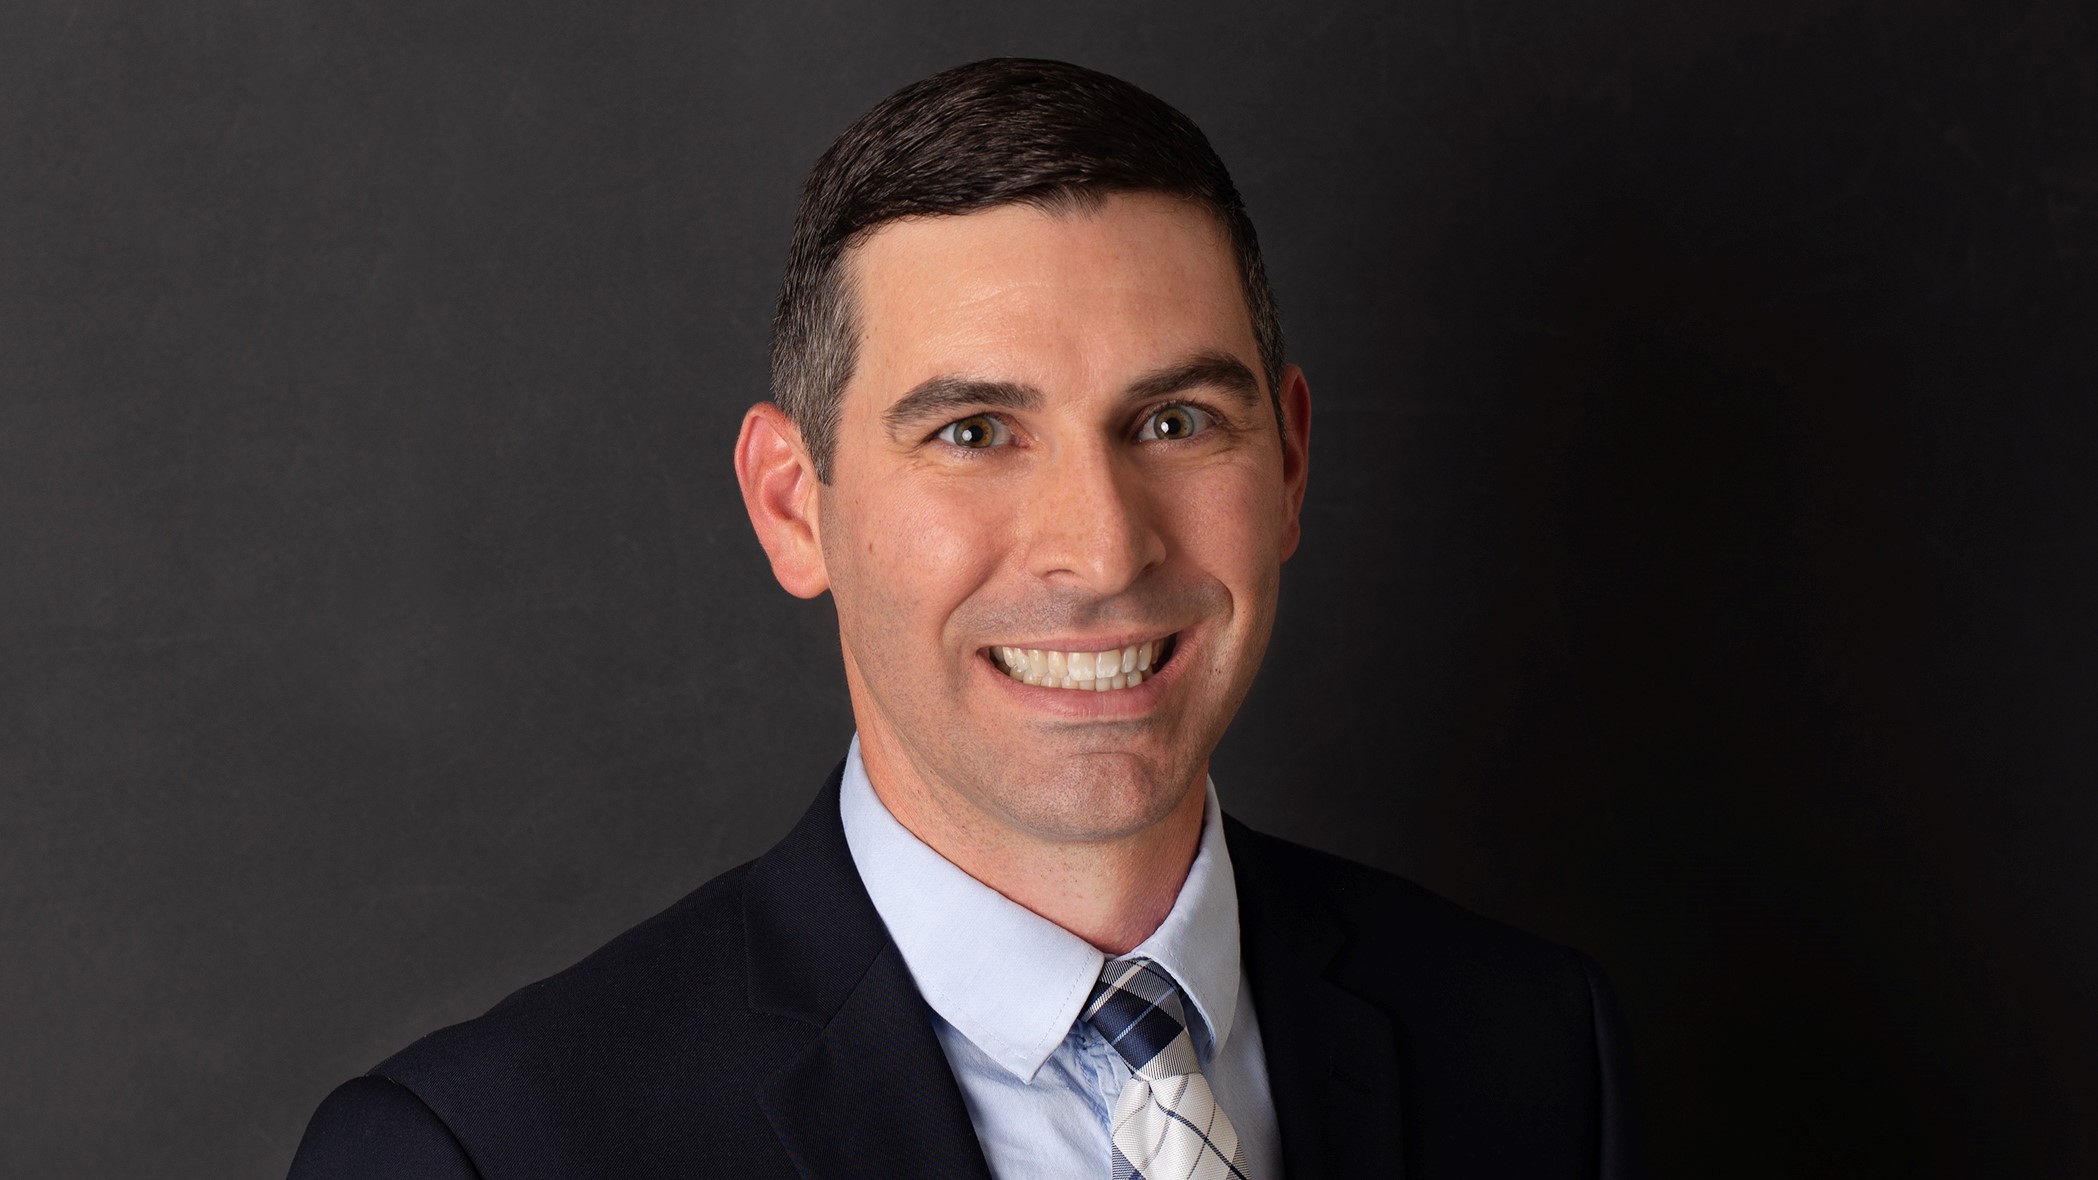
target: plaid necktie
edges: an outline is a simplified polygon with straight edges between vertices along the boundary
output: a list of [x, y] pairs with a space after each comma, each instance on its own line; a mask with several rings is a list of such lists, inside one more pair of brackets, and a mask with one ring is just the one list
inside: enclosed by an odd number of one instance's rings
[[1246, 1166], [1236, 1130], [1218, 1106], [1200, 1065], [1185, 1022], [1179, 989], [1169, 975], [1154, 962], [1140, 957], [1108, 961], [1082, 1017], [1111, 1044], [1135, 1074], [1122, 1087], [1112, 1121], [1112, 1165], [1114, 1180], [1247, 1180]]

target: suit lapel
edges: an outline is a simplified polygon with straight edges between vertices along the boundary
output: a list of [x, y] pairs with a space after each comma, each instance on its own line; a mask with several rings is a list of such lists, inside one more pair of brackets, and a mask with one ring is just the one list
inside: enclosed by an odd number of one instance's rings
[[1226, 834], [1238, 889], [1242, 950], [1266, 1055], [1287, 1172], [1292, 1177], [1360, 1176], [1403, 1177], [1397, 1052], [1390, 1021], [1382, 1012], [1334, 980], [1336, 966], [1352, 936], [1320, 898], [1278, 868], [1274, 854], [1277, 842], [1226, 818]]
[[811, 1026], [811, 1040], [760, 1086], [756, 1097], [791, 1159], [807, 1180], [877, 1177], [953, 1176], [989, 1180], [989, 1172], [949, 1065], [933, 1031], [929, 1013], [856, 874], [839, 817], [840, 766], [792, 834], [752, 866], [743, 890], [750, 1007]]

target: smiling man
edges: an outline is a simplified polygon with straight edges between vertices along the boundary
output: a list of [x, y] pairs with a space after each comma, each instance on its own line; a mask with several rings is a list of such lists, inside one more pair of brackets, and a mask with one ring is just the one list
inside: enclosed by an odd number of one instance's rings
[[1233, 250], [1215, 215], [1192, 200], [1155, 193], [1089, 193], [953, 216], [887, 221], [854, 247], [844, 280], [857, 297], [857, 364], [841, 392], [828, 452], [812, 454], [786, 412], [766, 404], [749, 413], [737, 458], [753, 519], [782, 582], [797, 595], [833, 594], [866, 775], [883, 805], [904, 827], [978, 881], [1097, 946], [1125, 952], [1154, 930], [1172, 906], [1202, 829], [1206, 760], [1249, 688], [1273, 623], [1280, 560], [1294, 547], [1305, 478], [1310, 405], [1303, 375], [1288, 367], [1271, 401]]
[[1259, 835], [1222, 816], [1209, 758], [1251, 686], [1274, 622], [1281, 565], [1297, 547], [1311, 436], [1310, 390], [1283, 345], [1252, 227], [1222, 163], [1186, 117], [1127, 83], [1066, 64], [1006, 59], [960, 67], [903, 89], [861, 118], [815, 166], [797, 220], [775, 339], [775, 401], [748, 411], [734, 458], [751, 521], [784, 588], [833, 601], [858, 734], [806, 817], [777, 848], [479, 1019], [432, 1035], [331, 1095], [310, 1126], [295, 1177], [620, 1175], [1096, 1177], [1633, 1176], [1620, 1032], [1601, 976], [1584, 957], [1475, 917], [1396, 878]]

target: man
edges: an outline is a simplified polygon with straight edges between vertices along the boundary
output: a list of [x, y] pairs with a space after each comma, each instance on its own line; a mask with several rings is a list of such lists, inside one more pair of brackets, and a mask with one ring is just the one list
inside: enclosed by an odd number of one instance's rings
[[1256, 834], [1222, 817], [1207, 763], [1259, 665], [1274, 619], [1280, 565], [1297, 546], [1312, 416], [1305, 375], [1288, 364], [1253, 231], [1224, 167], [1186, 117], [1126, 83], [1062, 63], [998, 60], [957, 68], [900, 91], [855, 123], [814, 168], [797, 220], [775, 340], [775, 398], [747, 414], [734, 458], [750, 517], [781, 585], [799, 596], [832, 595], [858, 733], [843, 764], [787, 839], [561, 974], [524, 989], [478, 1020], [433, 1034], [330, 1096], [309, 1127], [293, 1176], [949, 1176], [1046, 1177], [1631, 1176], [1621, 1037], [1598, 972], [1582, 957], [1476, 918], [1395, 878]]

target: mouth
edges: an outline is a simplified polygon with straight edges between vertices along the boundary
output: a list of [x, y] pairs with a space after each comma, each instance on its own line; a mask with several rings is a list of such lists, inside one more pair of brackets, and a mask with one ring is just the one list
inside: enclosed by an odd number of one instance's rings
[[1177, 633], [1154, 639], [1100, 651], [1060, 651], [997, 645], [984, 650], [985, 657], [1008, 678], [1025, 684], [1082, 692], [1109, 692], [1134, 688], [1159, 671], [1171, 658], [1177, 647]]

